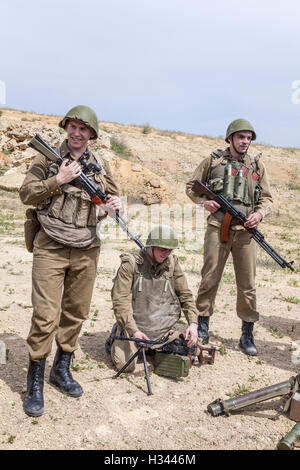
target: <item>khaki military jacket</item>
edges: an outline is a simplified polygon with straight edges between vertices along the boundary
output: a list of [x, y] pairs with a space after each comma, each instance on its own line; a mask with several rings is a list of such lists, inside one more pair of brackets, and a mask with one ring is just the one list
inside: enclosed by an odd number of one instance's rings
[[[125, 329], [130, 336], [140, 329], [136, 323], [135, 312], [133, 308], [136, 304], [133, 300], [136, 269], [136, 264], [133, 260], [133, 256], [124, 255], [121, 255], [121, 264], [114, 280], [114, 285], [112, 291], [112, 299], [114, 312], [117, 321], [121, 327]], [[140, 271], [147, 271], [148, 275], [154, 279], [163, 278], [170, 268], [171, 264], [170, 256], [173, 256], [173, 272], [171, 281], [176, 298], [179, 305], [179, 311], [182, 310], [187, 320], [188, 324], [197, 323], [198, 316], [192, 293], [188, 287], [186, 278], [179, 264], [176, 256], [172, 254], [161, 264], [157, 264], [149, 257], [147, 253], [140, 252], [139, 255], [141, 259], [140, 264]], [[152, 300], [160, 302], [156, 297]], [[158, 324], [158, 332], [160, 327]]]
[[[94, 205], [86, 192], [67, 184], [59, 186], [56, 179], [57, 165], [47, 159], [44, 155], [38, 154], [33, 161], [27, 173], [19, 192], [20, 198], [25, 205], [30, 205], [35, 207], [38, 216], [47, 213], [47, 207], [51, 208], [51, 204], [62, 195], [63, 191], [67, 192], [76, 192], [77, 197], [79, 192], [86, 205], [86, 209], [91, 212], [90, 206], [95, 211]], [[109, 165], [107, 161], [101, 159], [101, 164], [103, 169], [99, 177], [96, 174], [94, 182], [100, 186], [104, 193], [114, 195], [118, 195], [118, 189], [113, 179]], [[41, 226], [34, 240], [34, 246], [38, 248], [51, 249], [61, 248], [61, 243], [47, 235], [46, 231]], [[91, 226], [92, 242], [86, 247], [89, 248], [99, 246], [100, 242], [96, 235], [96, 227], [97, 220], [94, 216], [92, 221], [89, 220], [86, 225]], [[68, 147], [67, 140], [65, 140], [58, 150], [62, 158], [68, 158], [71, 160], [75, 160]], [[72, 212], [73, 208], [69, 204], [62, 218], [60, 214], [60, 222], [71, 220], [73, 215]], [[92, 161], [99, 161], [90, 151], [88, 159]], [[51, 218], [55, 221], [55, 207], [51, 214]], [[62, 229], [62, 237], [64, 236]]]
[[[232, 158], [228, 147], [226, 150], [217, 150], [208, 157], [203, 159], [186, 185], [186, 193], [194, 203], [199, 204], [203, 204], [208, 199], [205, 195], [200, 196], [193, 191], [193, 185], [197, 178], [206, 185], [208, 181], [213, 167], [219, 164], [219, 160], [223, 158], [225, 161]], [[261, 189], [260, 197], [253, 207], [253, 212], [259, 212], [263, 218], [271, 212], [273, 202], [270, 190], [266, 169], [260, 158], [255, 158], [255, 164], [257, 167], [257, 171], [259, 178], [258, 182]], [[207, 221], [210, 224], [216, 226], [220, 226], [222, 221], [219, 211], [216, 212], [218, 213], [209, 215]], [[242, 226], [233, 222], [232, 227], [233, 230], [245, 230]], [[250, 161], [254, 161], [253, 157], [248, 157]], [[240, 161], [244, 162], [245, 157]]]

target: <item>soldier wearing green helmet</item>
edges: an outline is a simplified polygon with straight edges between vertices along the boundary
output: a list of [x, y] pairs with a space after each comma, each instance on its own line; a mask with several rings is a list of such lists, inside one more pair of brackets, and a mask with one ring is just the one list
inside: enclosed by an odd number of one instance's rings
[[75, 120], [80, 121], [88, 127], [92, 132], [91, 139], [97, 139], [99, 132], [98, 123], [98, 119], [96, 114], [89, 106], [78, 105], [69, 110], [62, 120], [59, 123], [59, 127], [66, 129], [67, 124], [69, 120]]
[[268, 181], [266, 169], [261, 159], [261, 154], [252, 157], [248, 152], [251, 142], [256, 139], [256, 133], [251, 123], [245, 119], [236, 119], [230, 123], [227, 128], [225, 140], [229, 145], [226, 149], [217, 149], [208, 157], [203, 159], [186, 185], [186, 193], [196, 204], [202, 204], [209, 213], [204, 243], [204, 257], [201, 275], [201, 281], [196, 301], [198, 313], [198, 334], [204, 344], [209, 342], [209, 318], [213, 314], [216, 295], [226, 262], [230, 253], [232, 254], [237, 290], [236, 312], [238, 317], [242, 320], [242, 333], [239, 344], [242, 351], [248, 355], [257, 355], [257, 349], [254, 343], [253, 330], [254, 322], [258, 321], [259, 315], [256, 305], [255, 275], [256, 271], [256, 244], [251, 238], [251, 234], [233, 218], [220, 210], [219, 204], [195, 193], [193, 187], [195, 180], [199, 179], [215, 192], [223, 195], [240, 211], [246, 215], [245, 227], [254, 228], [270, 213], [272, 205], [272, 198]]
[[248, 120], [242, 119], [236, 119], [230, 123], [227, 129], [226, 133], [225, 142], [230, 143], [229, 137], [233, 135], [235, 133], [241, 131], [249, 131], [252, 133], [252, 137], [251, 141], [256, 140], [256, 134], [252, 125]]
[[96, 228], [99, 218], [96, 206], [86, 192], [71, 183], [82, 171], [80, 157], [84, 154], [90, 169], [88, 177], [108, 195], [106, 206], [109, 211], [119, 210], [121, 206], [118, 190], [113, 178], [108, 162], [87, 149], [89, 140], [98, 138], [98, 121], [96, 113], [89, 107], [80, 105], [71, 108], [58, 125], [66, 130], [67, 138], [56, 150], [64, 160], [60, 166], [40, 154], [35, 157], [20, 190], [20, 197], [23, 203], [34, 207], [27, 222], [34, 222], [35, 231], [30, 234], [31, 245], [30, 249], [33, 253], [32, 282], [32, 293], [33, 313], [30, 331], [27, 340], [29, 355], [29, 364], [27, 380], [27, 392], [24, 403], [24, 410], [30, 416], [40, 416], [44, 410], [43, 385], [46, 358], [50, 355], [54, 337], [58, 346], [50, 374], [49, 382], [64, 394], [78, 398], [83, 392], [81, 385], [73, 379], [70, 370], [71, 359], [78, 346], [78, 339], [83, 322], [88, 316], [100, 250], [100, 241], [97, 236]]
[[[197, 313], [192, 293], [188, 287], [186, 278], [179, 264], [177, 256], [171, 252], [178, 247], [178, 238], [176, 232], [170, 227], [166, 225], [157, 225], [151, 230], [146, 241], [146, 249], [132, 253], [125, 253], [121, 255], [121, 263], [115, 278], [112, 290], [112, 299], [114, 312], [117, 322], [113, 327], [112, 334], [123, 334], [128, 337], [156, 340], [160, 339], [170, 331], [174, 331], [174, 335], [183, 328], [178, 322], [183, 311], [189, 326], [184, 331], [185, 337], [188, 341], [188, 347], [194, 346], [198, 340], [197, 327]], [[111, 355], [112, 361], [119, 371], [136, 351], [133, 341], [113, 341], [111, 334], [106, 343], [106, 349]], [[133, 371], [137, 361], [133, 361], [126, 371]]]

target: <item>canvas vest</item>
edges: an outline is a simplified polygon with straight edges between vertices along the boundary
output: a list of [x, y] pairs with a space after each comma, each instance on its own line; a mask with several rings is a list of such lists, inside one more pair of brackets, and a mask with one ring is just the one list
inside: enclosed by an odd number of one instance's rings
[[150, 338], [154, 340], [162, 337], [180, 320], [181, 310], [180, 303], [174, 289], [174, 281], [173, 277], [175, 265], [175, 257], [171, 254], [160, 266], [154, 273], [149, 263], [141, 253], [136, 252], [132, 254], [125, 254], [120, 256], [124, 259], [129, 257], [135, 268], [132, 289], [132, 300], [133, 316], [139, 330], [146, 334]]
[[[261, 155], [254, 157], [246, 155], [244, 161], [238, 161], [231, 158], [226, 151], [218, 150], [211, 154], [211, 165], [207, 182], [208, 187], [217, 194], [221, 194], [229, 200], [234, 205], [236, 209], [240, 211], [246, 216], [253, 212], [255, 204], [257, 203], [261, 194], [261, 189], [259, 183], [259, 174], [258, 161]], [[219, 211], [213, 215], [221, 221], [223, 217], [223, 212]]]
[[[60, 187], [61, 193], [45, 200], [37, 208], [37, 217], [43, 229], [50, 238], [64, 245], [79, 248], [88, 247], [96, 237], [97, 213], [97, 206], [91, 202], [91, 197], [85, 191], [70, 184], [65, 184]], [[105, 185], [105, 171], [101, 159], [90, 152], [88, 161], [101, 164], [101, 171], [96, 173], [90, 172], [85, 175], [104, 191]], [[57, 163], [49, 162], [47, 179], [58, 173], [59, 167]], [[59, 148], [55, 150], [60, 152]]]

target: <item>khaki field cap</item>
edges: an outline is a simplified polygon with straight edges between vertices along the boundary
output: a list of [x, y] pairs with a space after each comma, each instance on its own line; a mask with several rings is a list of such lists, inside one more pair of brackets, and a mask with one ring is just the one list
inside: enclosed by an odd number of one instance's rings
[[252, 133], [252, 140], [256, 140], [256, 134], [253, 127], [250, 122], [244, 119], [238, 119], [233, 121], [232, 121], [227, 128], [225, 141], [229, 144], [229, 139], [228, 141], [229, 136], [230, 136], [236, 132], [241, 131], [251, 131]]
[[72, 119], [81, 121], [93, 131], [95, 135], [90, 139], [97, 139], [99, 131], [98, 128], [98, 119], [96, 113], [90, 108], [87, 106], [79, 105], [74, 107], [70, 110], [68, 112], [64, 117], [59, 123], [59, 127], [65, 129], [66, 124], [68, 119]]
[[170, 249], [178, 248], [178, 238], [176, 232], [170, 226], [164, 225], [158, 225], [151, 230], [148, 236], [146, 244], [147, 247], [153, 246]]

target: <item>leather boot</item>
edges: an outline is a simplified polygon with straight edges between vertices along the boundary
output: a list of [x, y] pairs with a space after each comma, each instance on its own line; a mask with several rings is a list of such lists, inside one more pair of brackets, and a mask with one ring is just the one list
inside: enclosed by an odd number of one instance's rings
[[203, 345], [208, 343], [209, 341], [209, 316], [198, 316], [198, 337], [201, 338], [202, 338], [202, 343]]
[[253, 356], [257, 355], [258, 352], [256, 347], [254, 343], [253, 330], [254, 323], [253, 322], [249, 322], [243, 321], [242, 324], [242, 335], [240, 339], [240, 344], [239, 342], [240, 347], [245, 354]]
[[52, 368], [51, 368], [49, 380], [50, 384], [56, 387], [63, 393], [69, 396], [73, 397], [77, 397], [82, 396], [83, 390], [79, 383], [73, 379], [70, 369], [71, 360], [74, 353], [72, 352], [65, 352], [59, 347], [58, 347]]
[[37, 417], [42, 415], [44, 411], [44, 401], [43, 396], [44, 378], [44, 374], [46, 358], [42, 358], [41, 360], [37, 361], [29, 360], [29, 364], [27, 378], [27, 393], [24, 402], [24, 410], [26, 414], [30, 416]]

